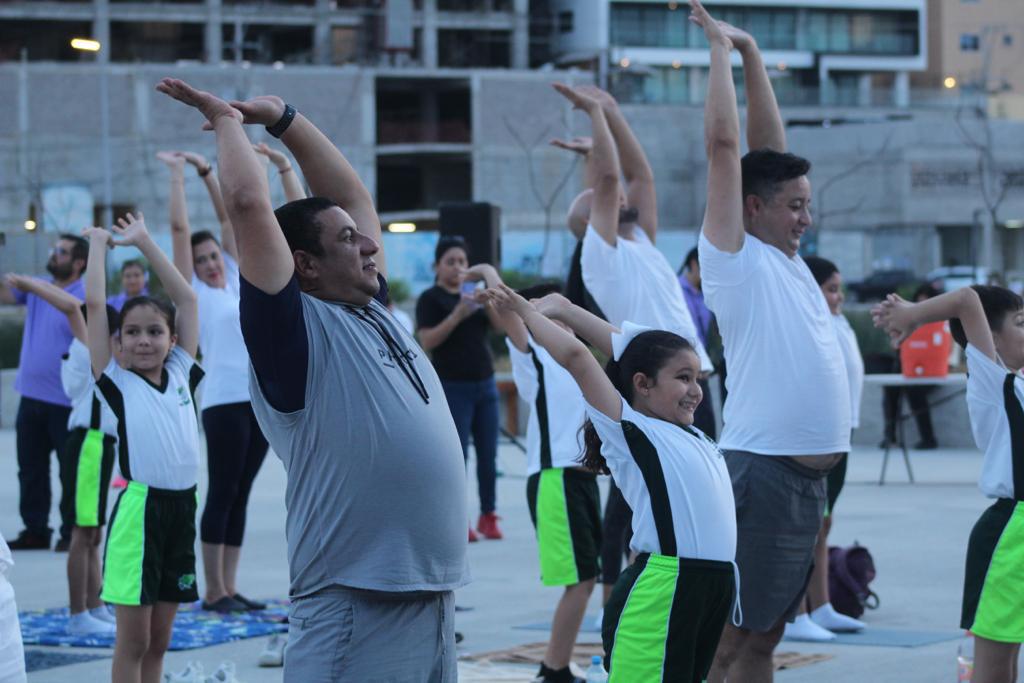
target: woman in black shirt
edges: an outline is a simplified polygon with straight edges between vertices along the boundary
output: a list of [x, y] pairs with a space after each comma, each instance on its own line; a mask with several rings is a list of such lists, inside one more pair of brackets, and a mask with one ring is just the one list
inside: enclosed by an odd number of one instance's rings
[[[466, 243], [461, 237], [447, 236], [440, 239], [435, 251], [436, 285], [423, 292], [416, 305], [416, 323], [421, 345], [429, 353], [443, 387], [461, 440], [464, 456], [468, 458], [468, 441], [472, 434], [477, 460], [477, 475], [481, 512], [476, 529], [487, 539], [502, 539], [495, 510], [496, 461], [498, 429], [498, 396], [494, 375], [493, 359], [488, 343], [489, 317], [483, 306], [474, 302], [470, 283], [465, 280], [468, 268], [468, 253]], [[469, 541], [478, 541], [475, 531], [469, 528]]]

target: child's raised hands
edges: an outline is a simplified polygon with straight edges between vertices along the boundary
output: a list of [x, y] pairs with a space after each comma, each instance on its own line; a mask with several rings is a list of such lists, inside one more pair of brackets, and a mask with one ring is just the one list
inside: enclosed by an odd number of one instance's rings
[[140, 211], [137, 217], [129, 212], [124, 217], [118, 218], [116, 225], [112, 226], [112, 230], [115, 236], [111, 237], [111, 242], [118, 246], [139, 246], [141, 242], [148, 238], [149, 234], [145, 224], [143, 215]]

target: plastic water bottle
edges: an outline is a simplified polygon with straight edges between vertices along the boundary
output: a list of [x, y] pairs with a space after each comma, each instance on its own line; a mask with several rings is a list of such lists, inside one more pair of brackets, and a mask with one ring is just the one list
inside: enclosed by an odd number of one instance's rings
[[969, 683], [972, 681], [974, 666], [974, 640], [973, 635], [969, 634], [962, 639], [958, 647], [957, 664], [957, 683]]
[[586, 672], [586, 683], [607, 683], [608, 679], [608, 674], [604, 669], [602, 663], [602, 657], [593, 655], [591, 665]]

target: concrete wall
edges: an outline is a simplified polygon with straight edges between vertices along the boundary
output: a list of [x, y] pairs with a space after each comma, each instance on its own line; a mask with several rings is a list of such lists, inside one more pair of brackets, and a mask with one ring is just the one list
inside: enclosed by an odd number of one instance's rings
[[[162, 75], [181, 76], [220, 95], [235, 98], [275, 92], [309, 115], [344, 152], [371, 190], [376, 188], [374, 77], [380, 74], [469, 77], [473, 93], [473, 197], [500, 205], [505, 230], [563, 229], [565, 211], [582, 183], [582, 167], [569, 154], [547, 146], [551, 137], [589, 133], [589, 123], [549, 89], [550, 80], [586, 81], [589, 73], [486, 70], [429, 72], [320, 67], [252, 68], [150, 65], [111, 65], [108, 71], [111, 97], [113, 201], [142, 209], [156, 232], [167, 230], [167, 172], [153, 154], [167, 148], [191, 149], [215, 158], [213, 135], [200, 131], [200, 115], [152, 90]], [[984, 206], [975, 150], [967, 145], [951, 111], [790, 109], [783, 112], [788, 121], [830, 118], [829, 127], [789, 127], [789, 147], [814, 162], [815, 209], [821, 254], [837, 259], [848, 280], [858, 279], [879, 265], [910, 267], [922, 273], [940, 264], [936, 225], [969, 225]], [[99, 135], [98, 69], [91, 65], [33, 63], [26, 66], [0, 64], [0, 228], [10, 235], [4, 258], [14, 264], [35, 263], [48, 246], [18, 238], [31, 200], [47, 185], [63, 182], [83, 183], [98, 198], [102, 193]], [[703, 111], [700, 107], [636, 105], [624, 108], [653, 165], [658, 183], [660, 220], [663, 230], [696, 230], [703, 214], [706, 177], [702, 138]], [[996, 166], [1018, 174], [999, 211], [1004, 219], [1024, 216], [1024, 123], [995, 121], [990, 130]], [[186, 185], [190, 216], [194, 229], [217, 226], [202, 183], [190, 172]], [[1024, 255], [998, 248], [999, 269], [1024, 268]], [[61, 225], [59, 210], [44, 219], [46, 230], [77, 229], [79, 225]], [[284, 202], [276, 173], [270, 175], [274, 202]], [[252, 140], [275, 143], [260, 127], [250, 127]], [[975, 138], [984, 139], [985, 128], [973, 122], [967, 128]]]

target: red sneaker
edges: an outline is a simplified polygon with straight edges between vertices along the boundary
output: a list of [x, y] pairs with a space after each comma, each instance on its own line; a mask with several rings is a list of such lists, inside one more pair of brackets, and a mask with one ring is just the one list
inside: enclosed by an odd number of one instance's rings
[[478, 520], [477, 529], [484, 538], [491, 540], [500, 540], [504, 537], [498, 526], [499, 517], [493, 512], [481, 514]]
[[479, 542], [479, 537], [471, 526], [468, 530], [468, 542], [470, 543]]

